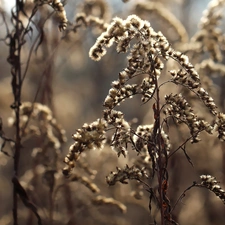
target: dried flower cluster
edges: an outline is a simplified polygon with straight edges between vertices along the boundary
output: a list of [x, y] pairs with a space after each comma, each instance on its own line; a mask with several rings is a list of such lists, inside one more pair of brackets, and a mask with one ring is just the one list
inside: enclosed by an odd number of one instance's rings
[[151, 77], [147, 77], [143, 79], [141, 84], [140, 87], [140, 92], [142, 95], [142, 99], [141, 97], [142, 102], [146, 102], [152, 98], [155, 92], [155, 88], [156, 88], [154, 79], [151, 78]]
[[218, 27], [219, 23], [222, 18], [223, 14], [221, 9], [225, 7], [225, 2], [222, 0], [211, 0], [209, 4], [207, 10], [204, 11], [201, 20], [199, 27], [200, 27], [200, 31], [192, 38], [191, 42], [196, 42], [200, 44], [200, 48], [202, 52], [209, 52], [210, 56], [216, 61], [221, 61], [223, 57], [221, 49], [224, 49], [225, 41], [224, 36], [222, 30]]
[[[117, 52], [125, 52], [129, 49], [130, 45], [130, 41], [136, 36], [139, 37], [143, 35], [144, 36], [153, 37], [157, 35], [156, 34], [153, 30], [149, 30], [150, 25], [148, 21], [143, 21], [138, 17], [135, 15], [130, 15], [126, 20], [122, 20], [121, 18], [116, 17], [113, 21], [108, 27], [106, 31], [102, 33], [102, 34], [97, 40], [95, 44], [91, 49], [89, 54], [92, 59], [97, 61], [101, 59], [102, 56], [106, 54], [106, 51], [105, 47], [110, 47], [115, 41], [117, 44]], [[143, 47], [142, 54], [143, 56], [144, 52], [144, 46], [136, 46], [136, 50], [138, 51], [139, 47]], [[147, 49], [148, 43], [145, 43]], [[138, 60], [136, 63], [138, 64]]]
[[186, 87], [192, 90], [195, 89], [199, 88], [200, 84], [200, 80], [198, 76], [194, 77], [193, 77], [194, 79], [190, 76], [189, 75], [187, 72], [182, 69], [181, 69], [177, 71], [175, 70], [173, 70], [169, 71], [172, 76], [173, 82], [176, 84], [184, 85]]
[[[36, 139], [32, 146], [33, 148], [31, 152], [32, 161], [30, 162], [33, 166], [32, 168], [26, 176], [27, 187], [32, 190], [34, 187], [33, 182], [37, 177], [41, 177], [45, 185], [47, 185], [51, 193], [53, 192], [55, 184], [55, 175], [57, 171], [58, 164], [58, 160], [60, 157], [62, 146], [67, 140], [65, 133], [65, 131], [53, 116], [53, 114], [49, 107], [45, 105], [39, 103], [23, 102], [20, 107], [20, 130], [21, 144], [30, 139]], [[13, 114], [8, 120], [10, 126], [16, 126], [16, 122], [15, 111]]]
[[66, 12], [63, 5], [60, 0], [34, 0], [34, 4], [35, 3], [38, 5], [48, 4], [49, 5], [57, 12], [57, 15], [59, 19], [59, 30], [61, 31], [66, 30], [67, 26], [67, 22], [68, 22], [66, 15]]
[[[111, 172], [106, 178], [108, 185], [114, 185], [118, 182], [125, 184], [130, 180], [136, 180], [138, 190], [132, 193], [140, 199], [142, 195], [142, 184], [146, 185], [150, 194], [150, 204], [153, 197], [156, 205], [161, 207], [161, 216], [166, 222], [176, 224], [172, 218], [170, 201], [167, 194], [169, 175], [167, 168], [169, 157], [174, 155], [179, 149], [183, 149], [185, 155], [190, 162], [190, 158], [185, 151], [185, 146], [187, 142], [196, 143], [200, 141], [199, 135], [204, 131], [210, 134], [217, 130], [219, 140], [225, 140], [225, 117], [223, 113], [220, 113], [213, 99], [210, 95], [202, 86], [199, 74], [187, 55], [173, 49], [165, 36], [160, 32], [155, 32], [148, 21], [142, 20], [136, 15], [130, 15], [124, 20], [117, 17], [113, 19], [112, 23], [108, 25], [105, 31], [98, 37], [96, 42], [90, 50], [89, 55], [93, 60], [98, 61], [106, 54], [108, 48], [115, 44], [117, 53], [128, 53], [127, 60], [127, 66], [118, 74], [118, 78], [112, 82], [112, 86], [109, 90], [104, 102], [103, 118], [99, 119], [90, 125], [86, 124], [73, 135], [75, 142], [69, 149], [69, 153], [65, 159], [66, 166], [64, 170], [64, 175], [68, 175], [74, 167], [76, 162], [83, 151], [96, 148], [102, 148], [106, 137], [106, 131], [113, 133], [108, 140], [112, 149], [116, 151], [118, 156], [122, 155], [127, 156], [129, 148], [137, 151], [137, 159], [133, 160], [133, 166], [126, 165], [123, 169], [117, 167], [115, 172]], [[125, 116], [123, 112], [116, 109], [121, 103], [133, 97], [135, 95], [141, 95], [141, 101], [145, 103], [149, 101], [153, 102], [153, 118], [154, 122], [150, 125], [140, 125], [135, 129], [132, 128], [132, 124], [125, 120]], [[168, 83], [174, 85], [180, 86], [188, 92], [195, 96], [196, 101], [203, 102], [203, 106], [209, 110], [210, 114], [215, 120], [211, 124], [205, 119], [200, 118], [194, 111], [193, 107], [186, 99], [184, 94], [176, 94], [172, 93], [165, 95], [165, 99], [161, 97], [161, 88]], [[171, 149], [169, 129], [164, 129], [169, 123], [169, 118], [173, 118], [173, 120], [179, 124], [183, 123], [187, 126], [190, 132], [190, 136], [174, 151], [170, 154]], [[206, 176], [201, 176], [202, 181], [201, 185], [205, 186], [216, 193], [220, 198], [224, 200], [224, 191], [218, 186], [217, 182]], [[175, 61], [179, 68], [168, 71], [172, 77], [166, 81], [161, 81], [164, 70], [168, 59]], [[168, 23], [172, 24], [177, 32], [181, 42], [186, 40], [187, 37], [185, 31], [181, 29], [181, 25], [174, 18]], [[147, 5], [137, 5], [151, 11], [155, 7], [154, 2], [149, 9]], [[84, 15], [79, 18], [84, 23], [89, 23]], [[149, 183], [157, 181], [157, 187], [152, 187]], [[147, 184], [142, 180], [148, 178]], [[165, 14], [165, 12], [158, 10], [159, 13]]]
[[[151, 145], [152, 143], [154, 146], [154, 142], [155, 142], [153, 134], [154, 130], [154, 126], [153, 124], [151, 125], [147, 125], [141, 126], [143, 125], [138, 126], [138, 127], [133, 137], [133, 141], [135, 145], [135, 147], [138, 152], [144, 151], [147, 149], [147, 145]], [[170, 150], [170, 144], [168, 135], [161, 129], [161, 137], [163, 140], [165, 149], [168, 151]], [[158, 147], [156, 146], [155, 146], [153, 147]]]
[[191, 135], [192, 135], [192, 142], [197, 142], [200, 140], [198, 136], [200, 132], [204, 130], [209, 133], [212, 134], [213, 128], [209, 123], [203, 120], [198, 118], [196, 114], [194, 113], [192, 108], [189, 104], [183, 97], [181, 94], [177, 94], [173, 95], [172, 94], [168, 96], [165, 96], [166, 103], [168, 106], [164, 111], [165, 114], [171, 116], [179, 123], [184, 123], [189, 127]]
[[[21, 143], [22, 143], [31, 138], [36, 138], [43, 141], [37, 141], [39, 144], [39, 146], [33, 146], [31, 155], [33, 159], [32, 160], [34, 164], [32, 171], [33, 171], [33, 175], [32, 180], [37, 174], [38, 169], [37, 166], [42, 165], [44, 169], [41, 171], [43, 180], [48, 187], [51, 192], [53, 191], [55, 183], [55, 174], [57, 170], [57, 166], [59, 157], [61, 153], [62, 148], [62, 144], [66, 142], [67, 140], [64, 129], [62, 129], [61, 125], [57, 123], [56, 119], [54, 118], [51, 110], [46, 106], [39, 103], [24, 102], [20, 107], [20, 127]], [[16, 120], [15, 113], [13, 113], [13, 116], [9, 118], [9, 124], [12, 126], [16, 126]]]
[[[38, 136], [43, 135], [45, 136], [48, 141], [46, 143], [46, 147], [52, 147], [55, 149], [61, 149], [61, 145], [67, 141], [67, 139], [65, 135], [65, 131], [52, 115], [52, 111], [46, 106], [39, 103], [24, 102], [20, 107], [20, 113], [21, 121], [20, 125], [21, 131], [21, 136], [26, 139], [29, 138], [34, 135]], [[13, 116], [8, 119], [9, 125], [14, 127], [16, 118], [13, 112]]]
[[[131, 15], [125, 20], [116, 17], [113, 21], [97, 40], [95, 44], [91, 49], [89, 53], [91, 58], [95, 60], [100, 60], [102, 56], [106, 53], [106, 47], [110, 47], [114, 41], [117, 45], [117, 52], [125, 52], [130, 51], [128, 58], [128, 65], [121, 73], [120, 71], [118, 80], [112, 83], [113, 88], [111, 88], [105, 102], [105, 106], [112, 109], [122, 101], [127, 98], [129, 98], [136, 94], [142, 94], [142, 101], [145, 102], [152, 98], [156, 88], [155, 83], [159, 77], [164, 66], [164, 65], [160, 57], [166, 59], [171, 58], [179, 63], [184, 68], [178, 71], [174, 70], [170, 71], [174, 83], [183, 85], [191, 90], [199, 90], [200, 86], [200, 79], [198, 73], [190, 62], [188, 57], [182, 53], [171, 48], [170, 44], [164, 35], [160, 32], [155, 32], [147, 21], [144, 21], [135, 15]], [[140, 85], [135, 84], [131, 85], [126, 83], [129, 79], [141, 74], [148, 74], [149, 76], [143, 79]], [[199, 94], [203, 101], [210, 105], [212, 113], [214, 113], [215, 108], [213, 100], [208, 98], [206, 92], [203, 94], [200, 90]], [[137, 42], [132, 47], [130, 43], [132, 39], [137, 39]]]
[[[190, 213], [185, 210], [174, 210], [187, 191], [194, 187], [206, 188], [213, 192], [225, 203], [225, 193], [214, 176], [202, 174], [200, 183], [195, 182], [177, 199], [177, 191], [193, 176], [185, 177], [187, 170], [185, 163], [181, 163], [184, 157], [193, 165], [188, 151], [199, 149], [191, 153], [192, 157], [198, 155], [198, 166], [205, 171], [210, 170], [210, 166], [215, 166], [215, 171], [219, 171], [223, 165], [224, 152], [217, 153], [215, 148], [223, 147], [223, 143], [213, 139], [225, 140], [225, 126], [224, 99], [225, 93], [223, 89], [225, 69], [224, 62], [225, 36], [220, 23], [223, 17], [222, 10], [225, 5], [225, 0], [211, 0], [201, 19], [199, 30], [190, 40], [185, 27], [168, 8], [178, 3], [183, 3], [176, 6], [185, 11], [190, 1], [174, 0], [143, 1], [131, 2], [133, 14], [124, 19], [116, 17], [109, 23], [111, 17], [109, 1], [97, 0], [71, 1], [71, 5], [76, 4], [76, 8], [70, 12], [75, 14], [73, 22], [68, 22], [64, 6], [67, 0], [16, 0], [11, 12], [11, 23], [7, 14], [0, 5], [0, 13], [5, 31], [4, 38], [0, 39], [9, 49], [8, 61], [11, 67], [11, 81], [13, 100], [11, 107], [14, 111], [8, 122], [13, 128], [15, 135], [12, 139], [5, 137], [2, 121], [0, 117], [0, 151], [5, 154], [0, 159], [0, 165], [13, 164], [13, 176], [9, 183], [13, 186], [13, 216], [14, 224], [34, 224], [33, 215], [19, 208], [18, 196], [22, 202], [37, 218], [39, 224], [79, 224], [82, 218], [82, 224], [134, 224], [132, 212], [141, 209], [148, 217], [148, 224], [178, 224], [173, 218], [181, 220]], [[52, 105], [52, 80], [54, 65], [61, 65], [63, 54], [57, 54], [56, 50], [66, 53], [74, 46], [73, 53], [66, 61], [64, 72], [69, 73], [72, 67], [76, 73], [84, 72], [82, 66], [89, 62], [85, 60], [86, 47], [95, 35], [101, 33], [89, 53], [90, 58], [98, 62], [107, 52], [107, 48], [114, 46], [117, 53], [125, 53], [127, 63], [113, 80], [103, 104], [102, 115], [94, 122], [85, 124], [72, 135], [73, 141], [64, 160], [65, 166], [62, 173], [58, 169], [63, 167], [62, 147], [66, 140], [65, 131], [57, 122], [51, 109], [43, 104], [27, 102], [21, 103], [23, 98], [27, 98], [24, 86], [32, 84], [35, 80], [31, 77], [31, 82], [24, 82], [34, 65], [33, 61], [43, 63], [43, 59], [39, 60], [40, 55], [49, 57], [42, 75], [34, 78], [40, 80], [35, 99], [47, 100]], [[122, 65], [121, 60], [116, 60], [116, 54], [111, 54], [107, 59], [97, 66], [92, 77], [88, 77], [88, 84], [95, 90], [101, 85], [101, 90], [105, 89], [105, 79], [95, 79], [97, 74], [111, 74], [111, 64], [117, 69]], [[127, 193], [122, 193], [116, 188], [110, 188], [110, 195], [106, 189], [102, 189], [102, 174], [108, 169], [108, 175], [104, 181], [111, 186], [119, 183], [127, 184]], [[55, 14], [61, 32], [64, 39], [60, 39], [53, 28], [51, 35], [45, 32], [50, 18]], [[214, 99], [218, 101], [218, 92], [212, 92], [220, 81], [221, 91], [219, 104], [215, 104]], [[124, 222], [117, 214], [113, 213], [114, 209], [123, 213], [129, 212]], [[0, 224], [11, 224], [11, 216], [5, 215], [10, 219], [0, 218]], [[77, 118], [81, 117], [83, 101], [77, 97], [80, 102]], [[101, 91], [96, 91], [92, 97], [102, 99]], [[2, 177], [2, 185], [7, 188], [5, 171]], [[141, 218], [137, 223], [145, 223], [146, 219], [140, 212]], [[59, 97], [69, 103], [68, 93], [62, 93], [66, 98]], [[205, 165], [203, 161], [205, 156], [211, 162]], [[129, 204], [127, 209], [123, 203], [124, 197]], [[202, 195], [197, 203], [202, 205]], [[32, 160], [23, 164], [27, 157]], [[142, 202], [131, 199], [131, 195]], [[206, 212], [207, 216], [211, 219], [211, 213]], [[87, 64], [87, 70], [94, 67]], [[70, 69], [70, 61], [75, 62]], [[116, 160], [115, 170], [108, 167], [114, 166]], [[152, 28], [160, 26], [159, 31]], [[217, 134], [211, 136], [208, 144], [209, 134]], [[200, 136], [204, 140], [199, 144]], [[61, 105], [56, 97], [56, 104]], [[150, 211], [146, 213], [147, 204]], [[25, 47], [29, 42], [29, 50]], [[69, 39], [73, 34], [74, 40]], [[113, 153], [107, 152], [111, 148]], [[106, 206], [111, 208], [105, 211]], [[103, 191], [108, 197], [103, 196]]]
[[197, 92], [199, 97], [203, 102], [205, 105], [210, 111], [213, 115], [217, 115], [218, 111], [217, 113], [217, 107], [213, 99], [204, 88], [200, 88]]
[[[171, 82], [184, 87], [191, 91], [201, 100], [214, 116], [218, 115], [217, 108], [212, 97], [201, 87], [200, 79], [198, 73], [190, 62], [188, 56], [171, 48], [170, 44], [164, 35], [160, 32], [155, 32], [147, 21], [143, 21], [137, 15], [130, 15], [126, 20], [116, 17], [113, 21], [107, 28], [107, 30], [100, 35], [95, 44], [90, 50], [89, 54], [92, 59], [98, 61], [106, 54], [106, 49], [116, 42], [116, 49], [118, 53], [125, 52], [130, 52], [127, 58], [128, 63], [127, 67], [120, 72], [117, 80], [112, 82], [112, 87], [109, 91], [104, 103], [105, 108], [103, 117], [108, 127], [113, 127], [115, 131], [112, 136], [111, 143], [112, 148], [117, 151], [118, 155], [122, 154], [126, 157], [129, 143], [138, 153], [142, 153], [142, 162], [139, 161], [136, 166], [131, 167], [132, 175], [134, 171], [146, 171], [150, 172], [155, 169], [157, 163], [162, 163], [163, 156], [168, 155], [170, 148], [171, 148], [168, 135], [163, 130], [160, 124], [159, 128], [156, 119], [161, 113], [154, 111], [156, 123], [152, 125], [139, 126], [135, 132], [131, 132], [130, 124], [125, 120], [122, 112], [115, 110], [115, 107], [120, 105], [120, 103], [137, 94], [142, 94], [142, 102], [146, 102], [156, 97], [156, 93], [159, 89], [158, 79], [164, 67], [164, 61], [170, 58], [179, 63], [182, 69], [169, 71], [172, 76]], [[181, 94], [170, 94], [165, 97], [166, 102], [164, 112], [166, 116], [172, 116], [179, 123], [185, 123], [190, 130], [192, 143], [200, 141], [199, 134], [203, 131], [212, 134], [214, 128], [206, 121], [198, 118], [189, 104]], [[108, 184], [113, 184], [117, 181], [123, 182], [127, 179], [139, 179], [138, 176], [129, 175], [131, 168], [127, 167], [123, 170], [117, 168], [117, 172], [111, 173], [107, 178]], [[128, 84], [127, 82], [136, 76], [145, 75], [140, 84]], [[137, 41], [132, 44], [132, 40]]]
[[108, 125], [113, 127], [114, 129], [115, 127], [115, 132], [113, 136], [112, 137], [111, 143], [112, 149], [116, 151], [118, 156], [122, 155], [121, 154], [125, 157], [127, 154], [127, 145], [130, 141], [130, 125], [124, 118], [124, 114], [120, 111], [104, 109], [104, 118], [106, 122], [107, 120]]
[[65, 158], [64, 162], [68, 165], [63, 169], [63, 174], [68, 175], [73, 168], [74, 168], [75, 164], [74, 162], [78, 159], [81, 153], [86, 150], [89, 150], [97, 148], [102, 148], [104, 144], [105, 140], [105, 129], [107, 125], [105, 121], [100, 119], [98, 119], [98, 120], [90, 124], [85, 123], [82, 127], [82, 128], [77, 130], [77, 131], [74, 135], [73, 133], [73, 138], [75, 142], [70, 147], [69, 152]]
[[[193, 89], [198, 88], [200, 84], [200, 80], [198, 72], [196, 71], [194, 67], [190, 62], [188, 56], [178, 51], [174, 51], [172, 48], [168, 49], [167, 53], [170, 57], [176, 61], [181, 65], [185, 72], [187, 72], [188, 76], [188, 80], [186, 82], [187, 76], [186, 79], [182, 80], [184, 82], [180, 84], [184, 84], [188, 85], [189, 88]], [[176, 77], [177, 76], [173, 77], [176, 78]], [[173, 72], [174, 74], [174, 71]], [[182, 78], [182, 75], [181, 76]]]
[[118, 167], [116, 172], [111, 172], [106, 178], [107, 183], [110, 185], [115, 185], [116, 182], [120, 182], [124, 184], [127, 184], [127, 180], [141, 180], [141, 178], [148, 177], [148, 176], [146, 173], [145, 168], [139, 169], [134, 166], [129, 167], [127, 164], [124, 169], [122, 169]]
[[106, 107], [110, 109], [112, 109], [116, 106], [120, 104], [120, 103], [124, 101], [128, 98], [132, 98], [137, 92], [137, 86], [136, 84], [132, 85], [128, 84], [122, 86], [120, 82], [119, 84], [119, 81], [116, 81], [112, 83], [112, 87], [113, 86], [109, 91], [109, 93], [105, 100], [104, 105]]
[[220, 187], [221, 186], [217, 184], [220, 183], [215, 179], [216, 178], [210, 175], [201, 175], [200, 177], [202, 181], [200, 185], [200, 186], [204, 187], [208, 189], [214, 193], [215, 193], [216, 196], [222, 200], [225, 205], [225, 191]]
[[223, 141], [225, 141], [225, 114], [223, 113], [219, 113], [217, 116], [215, 124], [215, 131], [219, 132], [218, 133], [218, 138]]

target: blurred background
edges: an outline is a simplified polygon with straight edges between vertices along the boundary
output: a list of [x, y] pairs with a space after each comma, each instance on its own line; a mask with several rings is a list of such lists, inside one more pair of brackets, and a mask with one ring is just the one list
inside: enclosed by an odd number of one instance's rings
[[[107, 54], [98, 62], [92, 61], [89, 57], [89, 50], [103, 30], [91, 24], [79, 24], [78, 28], [74, 29], [76, 16], [81, 12], [98, 17], [106, 23], [110, 23], [111, 19], [116, 16], [124, 19], [131, 14], [136, 14], [142, 18], [148, 20], [156, 31], [161, 31], [168, 39], [174, 48], [180, 49], [185, 48], [199, 29], [198, 24], [210, 0], [166, 0], [150, 1], [140, 0], [124, 2], [119, 0], [88, 0], [84, 1], [72, 0], [66, 0], [65, 8], [69, 22], [67, 32], [59, 32], [57, 19], [51, 7], [46, 5], [40, 6], [33, 19], [33, 32], [32, 36], [27, 35], [25, 44], [21, 53], [22, 71], [30, 58], [29, 65], [22, 89], [22, 102], [37, 102], [47, 106], [52, 110], [52, 115], [66, 132], [67, 141], [61, 144], [56, 153], [53, 148], [49, 152], [39, 156], [37, 152], [44, 146], [44, 135], [34, 136], [24, 138], [20, 162], [19, 177], [31, 200], [36, 205], [43, 220], [43, 224], [61, 225], [90, 224], [128, 224], [132, 225], [143, 224], [154, 224], [154, 220], [149, 211], [149, 194], [146, 190], [142, 200], [137, 200], [131, 195], [136, 186], [135, 182], [131, 182], [127, 185], [117, 184], [111, 187], [106, 184], [105, 177], [118, 166], [122, 167], [126, 164], [132, 165], [132, 161], [137, 157], [133, 151], [128, 158], [118, 157], [108, 146], [101, 151], [96, 151], [85, 153], [81, 170], [78, 166], [75, 170], [80, 176], [87, 176], [100, 190], [102, 195], [114, 198], [127, 206], [127, 213], [121, 212], [120, 207], [95, 205], [90, 200], [97, 194], [80, 182], [69, 182], [62, 176], [63, 160], [68, 152], [69, 147], [73, 142], [71, 135], [85, 123], [90, 123], [98, 118], [102, 117], [103, 103], [111, 86], [111, 82], [117, 79], [119, 72], [126, 67], [126, 54], [117, 54], [114, 46], [107, 50]], [[188, 144], [187, 150], [194, 166], [190, 165], [182, 152], [178, 152], [170, 161], [169, 168], [170, 177], [169, 196], [173, 206], [182, 192], [203, 174], [211, 174], [221, 181], [221, 187], [225, 187], [225, 160], [224, 145], [215, 139], [203, 134], [201, 143], [194, 145]], [[206, 189], [191, 189], [173, 211], [174, 219], [183, 225], [211, 224], [218, 225], [225, 224], [224, 204]], [[11, 67], [7, 60], [9, 53], [8, 39], [6, 41], [7, 29], [12, 30], [11, 17], [11, 10], [15, 5], [15, 1], [2, 1], [0, 3], [1, 14], [0, 23], [0, 91], [0, 116], [2, 120], [2, 131], [5, 137], [14, 138], [15, 128], [9, 125], [9, 118], [13, 117], [11, 106], [13, 98], [11, 83]], [[0, 225], [6, 225], [13, 224], [12, 215], [12, 203], [13, 149], [9, 142], [4, 147], [4, 152], [0, 152]], [[124, 113], [126, 120], [131, 121], [136, 118], [139, 124], [151, 124], [153, 120], [152, 115], [152, 102], [143, 105], [137, 96], [121, 105], [120, 110]], [[137, 7], [138, 4], [152, 4], [161, 2], [166, 11], [172, 13], [183, 26], [186, 32], [186, 39], [182, 40], [174, 29], [163, 17], [153, 10], [149, 12]], [[223, 86], [224, 76], [220, 74], [217, 78], [210, 77], [212, 94], [222, 111], [224, 106]], [[31, 211], [24, 207], [22, 202], [19, 202], [19, 224], [37, 224], [37, 220]], [[175, 149], [184, 138], [187, 131], [174, 126], [170, 128], [171, 141]], [[190, 61], [195, 65], [207, 58], [207, 54], [190, 52]], [[24, 4], [24, 9], [29, 16], [34, 6], [33, 1], [26, 0]], [[162, 95], [182, 91], [176, 87], [172, 88], [163, 88]], [[196, 111], [200, 113], [202, 117], [211, 118], [208, 112], [203, 111], [200, 105], [196, 104]], [[168, 71], [174, 64], [168, 64], [161, 81], [168, 79]], [[28, 22], [27, 17], [21, 13], [21, 19], [24, 24]], [[222, 23], [218, 26], [224, 34], [224, 22], [221, 18]], [[157, 209], [153, 207], [152, 214], [157, 217]], [[34, 120], [34, 124], [38, 126], [38, 120]], [[49, 164], [53, 157], [55, 162]], [[224, 63], [224, 48], [222, 54]], [[1, 137], [1, 145], [4, 143]]]

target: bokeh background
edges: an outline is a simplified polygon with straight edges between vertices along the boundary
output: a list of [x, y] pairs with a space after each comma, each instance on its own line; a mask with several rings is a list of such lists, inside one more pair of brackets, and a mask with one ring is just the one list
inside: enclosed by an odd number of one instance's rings
[[[85, 162], [90, 170], [97, 171], [95, 177], [83, 170], [75, 169], [79, 174], [89, 176], [99, 188], [103, 196], [112, 197], [127, 206], [127, 212], [123, 213], [115, 206], [96, 206], [90, 201], [96, 193], [92, 192], [80, 182], [68, 182], [62, 177], [63, 160], [73, 142], [71, 135], [85, 123], [89, 123], [102, 116], [103, 103], [113, 80], [117, 79], [118, 74], [126, 65], [126, 54], [118, 54], [113, 46], [107, 50], [106, 56], [99, 62], [92, 61], [87, 54], [102, 30], [92, 26], [81, 26], [75, 31], [59, 33], [57, 19], [52, 12], [51, 7], [45, 5], [40, 7], [33, 21], [43, 30], [42, 42], [38, 45], [40, 31], [33, 25], [33, 37], [27, 37], [22, 53], [22, 69], [25, 64], [34, 45], [28, 70], [22, 89], [22, 102], [37, 102], [47, 105], [52, 111], [53, 115], [66, 132], [67, 142], [62, 145], [57, 155], [57, 162], [54, 169], [54, 191], [50, 190], [48, 178], [44, 177], [46, 167], [42, 163], [41, 159], [35, 161], [33, 151], [37, 148], [41, 148], [43, 137], [33, 137], [24, 141], [20, 161], [19, 177], [33, 203], [37, 206], [39, 213], [43, 219], [43, 224], [58, 224], [63, 225], [88, 224], [155, 224], [148, 207], [149, 201], [148, 191], [144, 194], [143, 199], [138, 200], [131, 196], [132, 191], [136, 186], [132, 181], [127, 185], [117, 184], [111, 188], [106, 184], [105, 177], [118, 166], [122, 167], [126, 164], [132, 165], [132, 160], [137, 156], [133, 151], [128, 158], [118, 157], [108, 146], [101, 151], [88, 152], [84, 157]], [[170, 177], [169, 196], [173, 205], [185, 189], [191, 185], [202, 174], [211, 174], [221, 181], [221, 186], [225, 188], [225, 155], [224, 144], [206, 135], [202, 137], [202, 142], [196, 145], [188, 145], [187, 150], [194, 166], [190, 165], [182, 152], [178, 152], [170, 161], [169, 168]], [[139, 3], [153, 3], [154, 1], [141, 0], [124, 2], [119, 0], [107, 1], [89, 0], [85, 1], [67, 0], [65, 7], [70, 24], [67, 29], [72, 29], [77, 14], [83, 12], [99, 17], [109, 24], [113, 17], [118, 16], [125, 19], [128, 15], [137, 13], [141, 18], [148, 20], [156, 31], [161, 30], [173, 46], [179, 47], [179, 39], [173, 30], [157, 13], [141, 12], [135, 7]], [[190, 190], [174, 210], [174, 218], [182, 225], [212, 224], [217, 225], [225, 224], [225, 205], [208, 190], [195, 188]], [[4, 39], [7, 33], [5, 24], [1, 16], [0, 23], [0, 115], [3, 125], [4, 136], [14, 139], [15, 128], [9, 126], [8, 121], [12, 114], [11, 105], [13, 101], [10, 67], [7, 61], [9, 50], [7, 43]], [[189, 37], [187, 43], [198, 30], [198, 25], [209, 0], [157, 0], [183, 24]], [[13, 150], [8, 142], [3, 150], [9, 154], [0, 153], [0, 225], [13, 224], [12, 215], [12, 202]], [[138, 97], [121, 104], [120, 110], [123, 111], [128, 121], [137, 118], [138, 124], [150, 124], [152, 120], [152, 102], [143, 105]], [[213, 95], [221, 110], [223, 110], [223, 86], [224, 80], [222, 75], [217, 78], [212, 78], [214, 88]], [[19, 218], [20, 224], [37, 224], [36, 218], [20, 201], [19, 206]], [[10, 23], [11, 11], [16, 1], [0, 1], [1, 12], [3, 12], [9, 29], [13, 29]], [[171, 140], [174, 146], [179, 146], [180, 141], [184, 139], [186, 130], [179, 130], [175, 126], [170, 129]], [[181, 91], [176, 87], [163, 89], [162, 95]], [[205, 54], [200, 58], [192, 54], [194, 65], [209, 57]], [[26, 0], [25, 9], [29, 15], [33, 2]], [[197, 111], [207, 118], [208, 114], [197, 105]], [[27, 22], [27, 17], [21, 14], [21, 19], [25, 25]], [[224, 20], [219, 27], [224, 31]], [[153, 215], [157, 215], [157, 209], [153, 208]], [[163, 80], [167, 79], [166, 71]], [[180, 134], [184, 131], [184, 137]]]

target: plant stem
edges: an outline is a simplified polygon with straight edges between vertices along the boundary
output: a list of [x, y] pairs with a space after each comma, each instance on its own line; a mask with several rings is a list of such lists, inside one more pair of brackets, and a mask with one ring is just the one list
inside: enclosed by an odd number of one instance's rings
[[[16, 119], [15, 125], [16, 127], [15, 154], [14, 152], [14, 176], [18, 176], [19, 163], [20, 157], [21, 144], [20, 127], [20, 109], [22, 81], [21, 76], [21, 61], [20, 63], [21, 48], [22, 44], [21, 43], [21, 22], [19, 18], [20, 8], [21, 3], [20, 0], [16, 0], [16, 12], [15, 12], [13, 21], [15, 28], [15, 32], [11, 37], [11, 41], [12, 45], [10, 45], [10, 62], [12, 65], [11, 73], [12, 75], [12, 86], [14, 97], [14, 104], [11, 106], [14, 108]], [[14, 183], [13, 194], [13, 213], [14, 225], [18, 225], [18, 210], [17, 193], [16, 188]]]
[[154, 132], [156, 144], [157, 147], [156, 147], [158, 155], [157, 163], [158, 173], [158, 187], [159, 199], [159, 203], [161, 218], [161, 225], [165, 225], [164, 214], [163, 201], [164, 203], [163, 197], [162, 182], [163, 184], [164, 163], [163, 163], [161, 143], [161, 133], [160, 114], [160, 98], [159, 87], [156, 72], [154, 68], [153, 67], [153, 71], [155, 79], [156, 97], [156, 104], [153, 109], [154, 111], [154, 117], [155, 121], [154, 128]]
[[161, 140], [161, 135], [160, 118], [160, 100], [158, 84], [157, 79], [156, 82], [156, 96], [157, 100], [156, 107], [157, 115], [156, 126], [158, 127], [157, 132], [158, 130], [156, 138], [158, 149], [158, 171], [158, 182], [159, 188], [158, 186], [159, 198], [161, 215], [161, 225], [164, 225], [164, 216], [163, 199], [163, 192], [162, 188], [163, 176], [163, 161], [162, 157]]

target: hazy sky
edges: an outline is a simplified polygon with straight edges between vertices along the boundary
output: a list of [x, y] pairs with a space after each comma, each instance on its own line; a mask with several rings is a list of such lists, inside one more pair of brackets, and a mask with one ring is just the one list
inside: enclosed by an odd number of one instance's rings
[[[202, 16], [202, 12], [207, 6], [210, 0], [189, 0], [191, 4], [190, 5], [190, 12], [193, 12], [193, 16], [192, 16], [188, 19], [192, 20], [188, 22], [191, 24], [194, 25], [199, 22], [200, 17]], [[132, 2], [135, 3], [142, 1], [145, 1], [143, 0], [130, 0], [130, 2], [125, 4], [125, 3], [122, 2], [122, 0], [105, 0], [109, 2], [111, 6], [115, 9], [115, 15], [117, 11], [119, 14], [125, 10], [126, 12], [126, 8], [130, 6]], [[68, 5], [65, 8], [67, 12], [68, 17], [73, 17], [74, 11], [70, 9], [76, 9], [78, 4], [85, 0], [67, 0]], [[16, 0], [0, 0], [0, 6], [6, 9], [6, 11], [10, 12], [11, 8], [15, 5]]]

